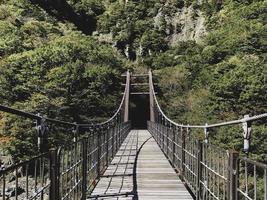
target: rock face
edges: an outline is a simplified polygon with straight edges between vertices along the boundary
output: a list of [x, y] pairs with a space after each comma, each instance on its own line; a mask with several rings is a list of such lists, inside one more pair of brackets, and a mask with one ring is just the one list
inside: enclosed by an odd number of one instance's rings
[[197, 9], [194, 9], [193, 6], [189, 6], [191, 7], [183, 7], [170, 15], [165, 14], [160, 10], [157, 15], [154, 19], [155, 27], [160, 28], [162, 28], [162, 21], [165, 21], [166, 26], [165, 31], [167, 35], [169, 35], [168, 41], [169, 40], [171, 46], [175, 45], [178, 41], [196, 40], [194, 41], [199, 42], [201, 41], [201, 37], [205, 35], [206, 32], [205, 27], [205, 19], [201, 12]]
[[[159, 31], [168, 42], [168, 46], [175, 46], [180, 41], [195, 40], [198, 44], [206, 33], [205, 26], [205, 20], [204, 16], [199, 9], [202, 3], [202, 0], [197, 0], [197, 2], [191, 5], [179, 5], [173, 4], [168, 1], [160, 5], [150, 18], [152, 18], [152, 22], [154, 29]], [[126, 26], [120, 26], [116, 22], [116, 28], [117, 32], [106, 33], [96, 32], [94, 34], [100, 42], [112, 45], [112, 46], [128, 59], [133, 61], [137, 59], [142, 59], [147, 52], [148, 56], [153, 54], [153, 51], [149, 49], [145, 50], [141, 43], [142, 33], [134, 34], [136, 33], [131, 34], [131, 38], [127, 38], [129, 39], [120, 41], [116, 39], [116, 36], [123, 34], [128, 31], [129, 31]], [[120, 0], [122, 5], [123, 3], [127, 4], [128, 0]], [[130, 14], [135, 10], [130, 10], [125, 13]], [[141, 21], [147, 18], [141, 19], [140, 17], [139, 21], [139, 25], [142, 24]], [[138, 26], [134, 28], [138, 28]]]

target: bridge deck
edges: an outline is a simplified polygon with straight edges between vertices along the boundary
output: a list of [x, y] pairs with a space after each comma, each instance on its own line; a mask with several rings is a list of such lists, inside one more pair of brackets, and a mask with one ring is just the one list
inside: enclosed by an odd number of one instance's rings
[[87, 199], [129, 199], [152, 200], [160, 199], [163, 200], [173, 199], [182, 200], [193, 199], [175, 172], [151, 135], [147, 130], [132, 130], [127, 137], [110, 165], [104, 174], [100, 179], [93, 192]]

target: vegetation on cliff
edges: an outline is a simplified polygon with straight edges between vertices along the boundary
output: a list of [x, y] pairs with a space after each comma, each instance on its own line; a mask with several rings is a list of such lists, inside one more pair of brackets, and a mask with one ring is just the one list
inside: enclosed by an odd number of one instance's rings
[[[228, 0], [224, 1], [214, 0], [170, 0], [166, 1], [156, 0], [139, 1], [107, 0], [57, 1], [21, 0], [17, 1], [3, 0], [0, 4], [0, 103], [24, 110], [47, 115], [68, 121], [84, 122], [106, 118], [114, 111], [120, 98], [121, 73], [127, 68], [152, 68], [159, 83], [160, 102], [166, 112], [171, 118], [184, 124], [209, 123], [239, 118], [246, 114], [252, 115], [267, 112], [267, 87], [266, 78], [267, 74], [266, 57], [266, 0]], [[32, 123], [1, 112], [0, 117], [1, 135], [12, 138], [9, 150], [17, 159], [36, 153], [36, 133], [31, 129], [29, 133], [23, 130], [32, 128]], [[225, 147], [240, 150], [242, 147], [241, 128], [222, 128], [213, 136], [215, 142]], [[252, 152], [259, 161], [266, 161], [266, 148], [267, 144], [266, 129], [256, 127], [253, 131], [253, 139]], [[205, 20], [205, 30], [196, 42], [192, 39], [202, 24], [202, 16]], [[190, 24], [192, 30], [188, 30], [182, 21]]]

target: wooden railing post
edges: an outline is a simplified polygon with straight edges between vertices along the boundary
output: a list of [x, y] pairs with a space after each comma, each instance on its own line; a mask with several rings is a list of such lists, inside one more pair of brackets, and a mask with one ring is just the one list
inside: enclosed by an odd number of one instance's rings
[[196, 200], [200, 200], [201, 198], [201, 182], [203, 179], [202, 166], [201, 162], [204, 160], [202, 160], [203, 150], [202, 142], [199, 140], [198, 139], [197, 146], [197, 151], [198, 149], [197, 154], [197, 186], [196, 184], [197, 191], [196, 196]]
[[238, 177], [237, 178], [238, 172], [238, 156], [239, 156], [238, 152], [232, 150], [230, 151], [229, 152], [229, 165], [228, 169], [229, 173], [228, 179], [229, 178], [228, 192], [229, 198], [231, 200], [235, 200], [239, 199], [237, 197]]
[[124, 109], [124, 122], [127, 122], [129, 119], [129, 103], [130, 87], [130, 73], [131, 72], [127, 71], [126, 80], [126, 92], [125, 96]]
[[49, 200], [58, 200], [60, 198], [59, 191], [59, 173], [60, 163], [58, 162], [59, 160], [57, 152], [58, 152], [57, 149], [54, 149], [50, 150], [50, 184]]
[[151, 68], [148, 73], [149, 73], [149, 97], [150, 101], [149, 99], [150, 103], [150, 120], [151, 122], [155, 122], [155, 118], [154, 107], [154, 101], [153, 88], [153, 84], [152, 75]]

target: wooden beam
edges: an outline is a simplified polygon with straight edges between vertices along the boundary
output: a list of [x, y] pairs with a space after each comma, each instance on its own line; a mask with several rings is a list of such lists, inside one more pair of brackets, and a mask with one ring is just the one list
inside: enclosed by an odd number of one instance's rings
[[[134, 95], [149, 95], [151, 93], [147, 92], [132, 92], [129, 94]], [[155, 94], [157, 94], [156, 92]]]
[[126, 90], [125, 102], [124, 117], [124, 122], [127, 122], [129, 119], [129, 103], [130, 87], [130, 73], [131, 72], [127, 71], [126, 86], [127, 87]]
[[149, 73], [149, 90], [150, 106], [150, 121], [154, 122], [155, 120], [154, 105], [154, 100], [153, 91], [153, 87], [152, 72], [150, 68]]

